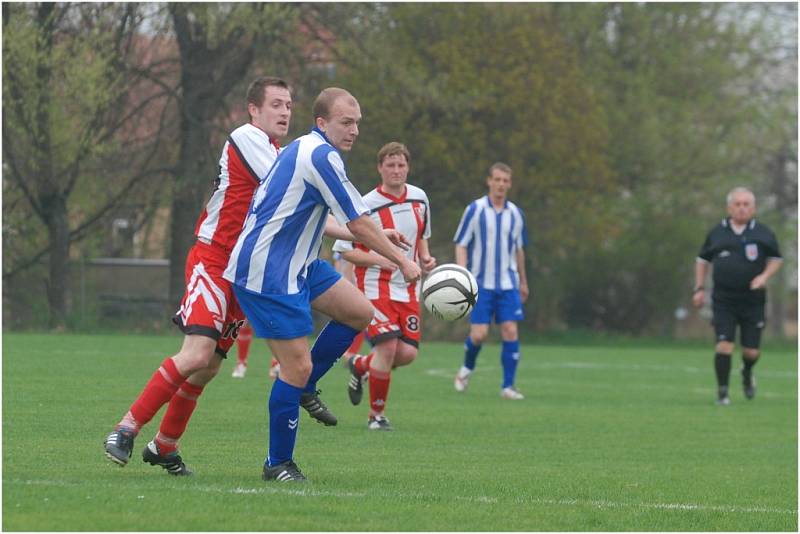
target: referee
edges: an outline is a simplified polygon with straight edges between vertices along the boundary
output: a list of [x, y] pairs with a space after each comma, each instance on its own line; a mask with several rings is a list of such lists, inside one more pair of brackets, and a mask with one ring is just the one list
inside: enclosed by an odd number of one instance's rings
[[758, 360], [761, 334], [765, 324], [766, 286], [768, 279], [780, 269], [782, 259], [774, 233], [766, 226], [755, 221], [755, 196], [748, 188], [736, 187], [727, 196], [727, 218], [710, 230], [697, 258], [695, 270], [695, 285], [693, 291], [693, 303], [697, 308], [703, 305], [705, 294], [703, 285], [710, 265], [713, 265], [713, 318], [716, 340], [714, 364], [718, 387], [717, 405], [729, 405], [728, 385], [737, 324], [741, 330], [742, 361], [743, 365], [741, 372], [744, 394], [747, 399], [752, 399], [756, 392], [756, 384], [752, 369]]

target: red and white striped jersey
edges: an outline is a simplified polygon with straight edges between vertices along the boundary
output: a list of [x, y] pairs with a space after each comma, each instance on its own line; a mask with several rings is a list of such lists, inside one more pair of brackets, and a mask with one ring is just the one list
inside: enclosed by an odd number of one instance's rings
[[[407, 183], [405, 193], [400, 197], [395, 197], [383, 191], [381, 185], [363, 196], [364, 203], [370, 208], [370, 217], [381, 229], [395, 229], [402, 233], [413, 246], [405, 254], [412, 261], [418, 261], [418, 247], [420, 240], [429, 238], [431, 231], [429, 202], [426, 193], [421, 189]], [[369, 300], [388, 299], [400, 302], [418, 302], [419, 282], [407, 283], [400, 270], [391, 271], [374, 266], [369, 268], [356, 266], [355, 271], [356, 284]], [[340, 252], [352, 250], [356, 247], [362, 250], [368, 250], [363, 244], [337, 240], [332, 250]]]
[[240, 233], [255, 190], [259, 184], [260, 179], [266, 176], [278, 154], [277, 142], [273, 143], [265, 132], [249, 123], [238, 128], [231, 133], [223, 148], [219, 164], [220, 173], [216, 183], [216, 188], [196, 224], [195, 233], [198, 238], [221, 247], [229, 254], [232, 250]]

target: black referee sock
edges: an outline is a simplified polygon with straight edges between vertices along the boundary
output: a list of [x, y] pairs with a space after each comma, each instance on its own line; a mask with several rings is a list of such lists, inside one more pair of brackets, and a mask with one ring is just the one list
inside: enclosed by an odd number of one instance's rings
[[753, 359], [749, 359], [743, 356], [742, 355], [743, 369], [743, 374], [748, 377], [751, 376], [753, 366], [758, 362], [758, 358]]
[[714, 364], [718, 386], [727, 388], [729, 382], [729, 378], [731, 366], [731, 355], [729, 354], [715, 353]]

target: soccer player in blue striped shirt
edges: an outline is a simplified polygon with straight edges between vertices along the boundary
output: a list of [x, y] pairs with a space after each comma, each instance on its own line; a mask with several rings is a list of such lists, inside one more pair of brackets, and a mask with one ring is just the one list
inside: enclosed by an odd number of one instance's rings
[[488, 335], [489, 326], [493, 320], [500, 325], [502, 342], [501, 360], [503, 371], [501, 397], [518, 401], [525, 397], [513, 386], [520, 354], [517, 322], [524, 318], [522, 304], [527, 300], [529, 293], [525, 264], [524, 250], [528, 243], [527, 232], [524, 215], [518, 206], [506, 198], [512, 183], [512, 169], [507, 165], [498, 161], [490, 167], [487, 179], [489, 194], [474, 201], [465, 209], [454, 239], [456, 263], [469, 269], [477, 279], [479, 290], [477, 303], [470, 316], [470, 332], [465, 342], [465, 359], [463, 365], [456, 375], [454, 385], [457, 391], [462, 392], [466, 390], [482, 344]]
[[[224, 277], [232, 283], [238, 301], [259, 337], [266, 338], [272, 352], [280, 363], [280, 376], [274, 381], [269, 400], [269, 449], [262, 475], [264, 479], [284, 482], [306, 480], [293, 459], [301, 403], [310, 413], [325, 409], [316, 393], [316, 384], [350, 345], [357, 334], [368, 326], [373, 314], [372, 305], [361, 292], [318, 256], [329, 212], [352, 233], [353, 238], [397, 264], [407, 281], [419, 279], [421, 268], [393, 245], [371, 219], [360, 194], [348, 179], [340, 152], [348, 152], [356, 140], [361, 113], [357, 100], [346, 90], [328, 87], [320, 93], [313, 105], [314, 128], [284, 148], [255, 193], [241, 233], [232, 253]], [[307, 336], [313, 332], [312, 308], [332, 318], [309, 351]]]

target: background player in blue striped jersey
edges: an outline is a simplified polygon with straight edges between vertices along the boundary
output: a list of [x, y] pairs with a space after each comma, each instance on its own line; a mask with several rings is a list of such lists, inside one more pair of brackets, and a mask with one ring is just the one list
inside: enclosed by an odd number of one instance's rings
[[[340, 152], [350, 151], [357, 136], [361, 114], [358, 102], [349, 92], [338, 88], [326, 88], [313, 103], [314, 129], [284, 148], [255, 193], [250, 210], [223, 277], [233, 283], [238, 300], [258, 336], [267, 339], [272, 352], [280, 362], [280, 376], [273, 385], [269, 400], [269, 449], [262, 476], [264, 480], [301, 481], [306, 479], [293, 460], [301, 397], [315, 392], [317, 383], [372, 319], [373, 309], [366, 297], [323, 260], [318, 258], [326, 221], [329, 211], [342, 224], [346, 225], [356, 240], [394, 262], [409, 282], [420, 278], [420, 268], [393, 245], [368, 216], [368, 209], [347, 176]], [[310, 352], [306, 336], [313, 332], [311, 307], [332, 318], [319, 335]]]
[[525, 219], [519, 207], [507, 199], [508, 192], [512, 184], [512, 169], [507, 165], [498, 161], [490, 167], [487, 179], [488, 195], [473, 201], [465, 210], [454, 238], [456, 263], [469, 269], [477, 279], [479, 290], [477, 303], [470, 316], [470, 331], [465, 343], [465, 359], [463, 365], [456, 375], [454, 385], [457, 391], [462, 392], [466, 390], [482, 344], [487, 336], [492, 319], [500, 325], [502, 342], [501, 362], [503, 369], [501, 397], [518, 401], [525, 397], [513, 386], [520, 354], [517, 322], [525, 318], [522, 306], [529, 294], [525, 264], [524, 250], [528, 242]]

